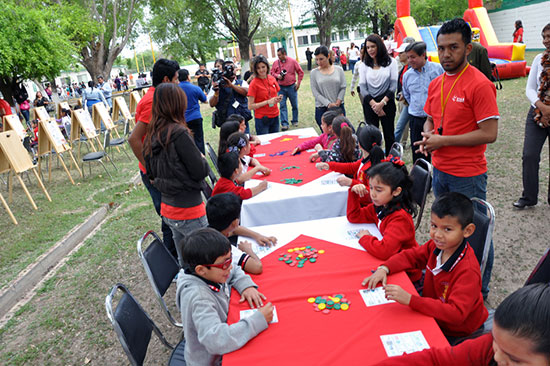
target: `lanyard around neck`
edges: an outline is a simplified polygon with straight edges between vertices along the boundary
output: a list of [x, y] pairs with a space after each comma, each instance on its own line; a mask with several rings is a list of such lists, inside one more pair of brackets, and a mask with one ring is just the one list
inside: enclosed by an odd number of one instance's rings
[[443, 123], [445, 110], [450, 96], [455, 86], [463, 74], [469, 66], [469, 62], [466, 65], [460, 73], [452, 85], [444, 101], [443, 96], [443, 94], [445, 78], [445, 72], [443, 75], [441, 85], [441, 94], [440, 92], [441, 100], [441, 111], [442, 109], [441, 118], [441, 122], [437, 132], [441, 135], [442, 135], [443, 129]]

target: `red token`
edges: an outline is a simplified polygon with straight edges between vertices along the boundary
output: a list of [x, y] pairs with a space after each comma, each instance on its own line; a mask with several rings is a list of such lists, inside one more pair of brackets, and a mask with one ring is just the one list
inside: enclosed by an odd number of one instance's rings
[[294, 267], [296, 264], [296, 262], [294, 261], [290, 263], [289, 262], [289, 266]]
[[319, 312], [322, 310], [320, 309], [316, 306], [314, 309], [314, 311]]
[[330, 310], [328, 309], [326, 309], [321, 312], [324, 312], [322, 313], [326, 315], [330, 314]]

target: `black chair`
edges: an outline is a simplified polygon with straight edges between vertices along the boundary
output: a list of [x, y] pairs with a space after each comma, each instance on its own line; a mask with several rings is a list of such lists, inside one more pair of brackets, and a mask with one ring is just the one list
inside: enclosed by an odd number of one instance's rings
[[[163, 297], [170, 286], [174, 278], [180, 269], [178, 262], [168, 250], [159, 237], [154, 231], [147, 231], [137, 243], [137, 248], [138, 254], [141, 260], [148, 278], [162, 310], [172, 325], [182, 328], [182, 323], [175, 320], [169, 310]], [[142, 251], [142, 246], [150, 236], [153, 239], [144, 251]]]
[[112, 151], [112, 146], [116, 147], [121, 146], [122, 150], [130, 160], [130, 156], [122, 145], [124, 145], [127, 141], [127, 139], [129, 135], [129, 120], [124, 120], [124, 132], [123, 137], [112, 139], [109, 141], [109, 145], [104, 148], [109, 148], [109, 153], [113, 152]]
[[480, 270], [482, 274], [484, 273], [492, 240], [495, 223], [495, 211], [491, 204], [484, 200], [477, 198], [472, 198], [472, 202], [474, 202], [474, 207], [482, 206], [485, 210], [474, 209], [474, 217], [475, 231], [467, 240], [472, 247], [480, 264]]
[[430, 192], [432, 180], [432, 165], [424, 159], [418, 159], [414, 164], [410, 172], [411, 179], [413, 180], [413, 185], [412, 189], [413, 199], [419, 207], [415, 227], [415, 231], [419, 227], [422, 217], [428, 193]]
[[211, 145], [207, 142], [205, 143], [206, 147], [208, 156], [209, 156], [212, 163], [218, 174], [220, 174], [219, 169], [217, 162], [218, 162], [218, 157]]
[[403, 146], [398, 142], [394, 142], [391, 147], [389, 153], [389, 155], [393, 155], [392, 156], [401, 158], [403, 155]]
[[84, 176], [84, 163], [88, 161], [90, 174], [91, 176], [91, 162], [95, 161], [101, 164], [111, 179], [113, 179], [112, 175], [111, 175], [102, 161], [103, 158], [107, 159], [113, 166], [116, 172], [117, 168], [112, 159], [108, 155], [105, 149], [109, 146], [110, 142], [110, 131], [105, 129], [103, 150], [88, 153], [82, 157], [82, 171]]
[[[146, 355], [153, 331], [165, 347], [173, 350], [168, 364], [169, 366], [186, 365], [183, 356], [185, 344], [184, 339], [175, 346], [169, 343], [155, 323], [123, 284], [117, 283], [106, 297], [105, 304], [108, 317], [114, 329], [119, 341], [129, 360], [131, 365], [138, 366], [143, 365]], [[113, 300], [119, 289], [123, 293], [116, 307], [113, 312]]]
[[525, 284], [525, 285], [529, 285], [535, 283], [550, 283], [550, 249], [547, 249], [531, 273]]

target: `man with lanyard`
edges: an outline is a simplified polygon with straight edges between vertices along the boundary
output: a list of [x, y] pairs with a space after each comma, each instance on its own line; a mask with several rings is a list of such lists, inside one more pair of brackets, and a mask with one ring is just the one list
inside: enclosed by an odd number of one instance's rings
[[[139, 162], [139, 168], [141, 172], [141, 178], [151, 197], [156, 211], [159, 216], [161, 215], [161, 192], [153, 186], [146, 174], [145, 163], [142, 153], [143, 145], [143, 141], [147, 132], [148, 125], [150, 121], [154, 94], [157, 85], [167, 82], [178, 83], [178, 76], [179, 64], [175, 61], [164, 59], [158, 59], [154, 65], [152, 73], [152, 80], [153, 86], [149, 88], [147, 92], [137, 105], [135, 119], [137, 123], [128, 140], [134, 154]], [[162, 220], [163, 241], [168, 250], [177, 258], [177, 253], [172, 236], [172, 231], [168, 225]]]
[[110, 108], [112, 108], [112, 89], [109, 83], [104, 81], [103, 75], [99, 75], [97, 79], [98, 79], [98, 88], [100, 89], [104, 96]]
[[222, 69], [225, 70], [233, 70], [230, 75], [223, 76], [223, 83], [212, 82], [212, 87], [207, 95], [207, 99], [211, 107], [215, 107], [217, 116], [221, 121], [225, 121], [227, 117], [232, 114], [239, 114], [246, 120], [246, 128], [245, 133], [249, 133], [249, 128], [248, 121], [253, 117], [248, 107], [248, 102], [247, 98], [248, 88], [248, 83], [241, 79], [236, 79], [236, 76], [234, 72], [234, 63], [231, 61], [224, 61]]
[[[487, 164], [485, 156], [486, 144], [494, 142], [497, 138], [499, 113], [496, 98], [496, 87], [478, 70], [468, 64], [467, 57], [471, 50], [471, 28], [462, 18], [457, 18], [444, 23], [438, 32], [437, 41], [439, 59], [445, 73], [432, 81], [429, 87], [427, 100], [424, 110], [427, 115], [422, 140], [415, 143], [419, 152], [425, 155], [432, 154], [433, 174], [433, 190], [436, 197], [446, 192], [459, 192], [471, 198], [476, 197], [486, 200]], [[493, 262], [493, 247], [492, 242], [486, 268], [482, 276], [482, 291], [485, 299], [489, 291], [489, 284]], [[476, 205], [476, 209], [485, 212], [481, 205]]]
[[[288, 120], [287, 99], [289, 99], [292, 107], [292, 126], [298, 126], [298, 93], [297, 93], [304, 75], [304, 73], [301, 67], [295, 59], [288, 57], [285, 49], [280, 47], [277, 51], [278, 59], [272, 66], [270, 74], [277, 79], [280, 87], [279, 95], [282, 95], [282, 99], [280, 103], [280, 116], [281, 130], [283, 131], [288, 130], [289, 126]], [[298, 80], [296, 83], [296, 73], [298, 76]]]
[[207, 91], [208, 93], [208, 88], [210, 81], [210, 74], [206, 68], [207, 67], [203, 64], [199, 64], [199, 70], [197, 70], [195, 74], [195, 78], [197, 79], [198, 85], [206, 95]]
[[[444, 70], [440, 64], [428, 61], [426, 51], [426, 43], [422, 42], [415, 42], [405, 47], [409, 68], [405, 73], [403, 77], [402, 88], [403, 96], [408, 104], [409, 124], [410, 128], [411, 146], [417, 141], [422, 140], [422, 132], [427, 116], [423, 109], [428, 95], [428, 88], [432, 80], [443, 74]], [[413, 162], [424, 156], [412, 149], [413, 158]]]

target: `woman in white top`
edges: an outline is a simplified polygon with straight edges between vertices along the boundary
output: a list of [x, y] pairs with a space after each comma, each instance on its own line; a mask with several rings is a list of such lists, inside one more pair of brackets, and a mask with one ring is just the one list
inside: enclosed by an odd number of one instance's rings
[[[535, 57], [529, 75], [526, 88], [526, 94], [531, 104], [526, 120], [522, 162], [523, 192], [521, 198], [512, 205], [518, 209], [523, 209], [537, 204], [539, 185], [539, 167], [541, 150], [547, 138], [550, 134], [550, 22], [542, 30], [543, 44], [546, 50]], [[548, 203], [550, 203], [550, 189], [549, 187], [548, 198]]]
[[345, 115], [344, 100], [345, 92], [347, 84], [344, 72], [342, 68], [338, 66], [334, 66], [329, 56], [329, 49], [325, 46], [319, 46], [314, 53], [316, 62], [318, 67], [310, 72], [310, 83], [312, 92], [315, 99], [315, 119], [320, 128], [322, 116], [327, 110], [334, 108], [340, 108], [341, 112]]
[[359, 75], [360, 79], [359, 84], [361, 92], [363, 96], [363, 110], [366, 123], [374, 125], [378, 128], [381, 121], [383, 132], [386, 155], [394, 142], [394, 122], [396, 111], [395, 99], [394, 95], [397, 88], [398, 73], [396, 60], [390, 57], [385, 46], [379, 35], [371, 34], [366, 38], [365, 43], [366, 50], [364, 53], [362, 61], [366, 66], [363, 72]]
[[360, 54], [359, 50], [355, 44], [351, 43], [350, 47], [347, 53], [348, 59], [348, 60], [352, 74], [354, 73], [354, 69], [356, 64], [360, 59]]

